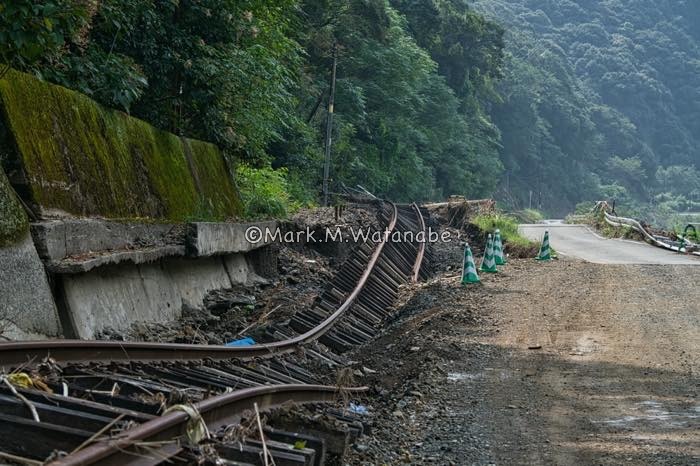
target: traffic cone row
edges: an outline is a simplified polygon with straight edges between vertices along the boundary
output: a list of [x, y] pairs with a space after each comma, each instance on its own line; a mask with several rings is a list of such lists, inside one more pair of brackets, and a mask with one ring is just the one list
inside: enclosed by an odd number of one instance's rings
[[[503, 245], [499, 230], [496, 230], [494, 235], [488, 234], [484, 256], [479, 271], [487, 273], [498, 273], [497, 265], [506, 265]], [[472, 252], [469, 245], [466, 245], [462, 271], [462, 278], [461, 283], [465, 284], [480, 283]]]

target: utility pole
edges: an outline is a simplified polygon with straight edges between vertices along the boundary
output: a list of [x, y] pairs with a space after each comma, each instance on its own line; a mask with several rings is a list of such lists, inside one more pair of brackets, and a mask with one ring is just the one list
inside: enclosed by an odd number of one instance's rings
[[329, 178], [331, 155], [332, 132], [332, 128], [334, 108], [334, 100], [336, 80], [337, 56], [337, 44], [334, 44], [333, 49], [332, 75], [331, 80], [327, 116], [325, 144], [325, 155], [323, 179], [323, 205], [328, 207], [329, 201]]

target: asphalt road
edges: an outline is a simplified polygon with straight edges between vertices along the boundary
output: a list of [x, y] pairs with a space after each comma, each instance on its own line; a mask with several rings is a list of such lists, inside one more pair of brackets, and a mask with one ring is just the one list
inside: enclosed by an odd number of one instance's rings
[[589, 262], [603, 264], [655, 264], [700, 265], [700, 258], [673, 253], [644, 243], [626, 240], [602, 238], [584, 225], [570, 225], [554, 223], [547, 224], [528, 224], [520, 226], [521, 233], [532, 240], [541, 241], [545, 231], [548, 230], [550, 234], [550, 244], [561, 256], [571, 256], [580, 258]]

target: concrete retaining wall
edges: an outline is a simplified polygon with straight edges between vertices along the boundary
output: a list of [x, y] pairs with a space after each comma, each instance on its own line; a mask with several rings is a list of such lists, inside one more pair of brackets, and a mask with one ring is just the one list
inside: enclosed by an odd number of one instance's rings
[[[93, 339], [108, 327], [122, 332], [136, 321], [162, 322], [176, 319], [181, 315], [183, 307], [201, 307], [208, 292], [260, 280], [259, 275], [272, 276], [276, 270], [276, 248], [264, 242], [250, 243], [245, 238], [245, 230], [253, 224], [213, 223], [183, 225], [122, 223], [95, 219], [71, 219], [31, 224], [34, 242], [29, 234], [19, 243], [0, 249], [0, 333], [14, 339], [24, 339], [63, 336], [69, 338]], [[262, 222], [258, 228], [275, 228], [275, 222]], [[54, 284], [50, 288], [45, 269]]]
[[0, 335], [13, 339], [31, 339], [60, 336], [62, 332], [60, 321], [43, 265], [38, 255], [31, 237], [27, 232], [24, 238], [14, 244], [0, 249]]
[[167, 321], [179, 318], [183, 306], [200, 307], [206, 294], [212, 290], [226, 288], [247, 282], [250, 272], [245, 257], [241, 254], [220, 257], [193, 259], [175, 258], [149, 264], [125, 264], [103, 267], [87, 273], [61, 276], [63, 299], [61, 306], [70, 323], [66, 330], [66, 336], [84, 339], [91, 339], [108, 327], [118, 330], [126, 330], [134, 321]]

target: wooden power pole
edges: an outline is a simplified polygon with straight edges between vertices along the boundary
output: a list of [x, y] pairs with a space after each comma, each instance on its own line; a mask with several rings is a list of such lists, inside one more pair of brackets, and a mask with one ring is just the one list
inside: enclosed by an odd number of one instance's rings
[[331, 156], [332, 132], [332, 128], [334, 108], [334, 100], [336, 81], [337, 57], [337, 44], [334, 44], [333, 51], [332, 73], [328, 105], [325, 144], [325, 155], [323, 179], [323, 205], [328, 207], [329, 201], [329, 179]]

